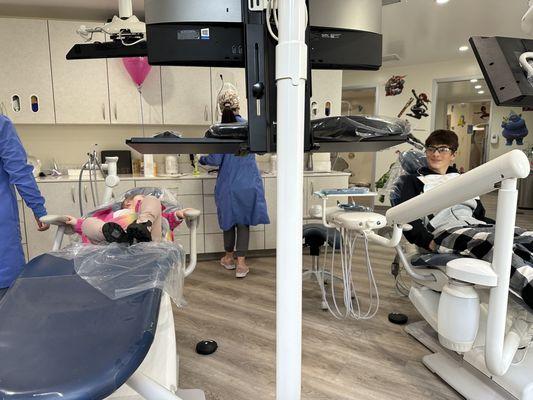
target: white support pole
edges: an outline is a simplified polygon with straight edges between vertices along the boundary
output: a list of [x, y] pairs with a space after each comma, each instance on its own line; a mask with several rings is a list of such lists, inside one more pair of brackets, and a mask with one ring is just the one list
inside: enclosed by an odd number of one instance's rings
[[276, 372], [277, 400], [298, 400], [301, 396], [301, 335], [302, 313], [302, 254], [301, 250], [303, 211], [303, 164], [305, 109], [305, 85], [307, 77], [307, 48], [305, 44], [306, 12], [304, 0], [284, 0], [279, 3], [279, 43], [276, 50], [277, 110], [277, 149], [278, 161], [277, 200], [280, 205], [277, 210], [277, 221], [284, 221], [277, 228], [276, 289], [276, 317], [277, 342], [276, 355], [277, 367]]
[[504, 375], [510, 366], [521, 339], [520, 335], [512, 329], [506, 334], [507, 311], [509, 286], [515, 222], [518, 192], [516, 188], [517, 178], [503, 180], [498, 194], [496, 224], [493, 252], [492, 266], [498, 277], [498, 283], [496, 287], [490, 289], [485, 352], [486, 366], [491, 373], [500, 376]]
[[132, 0], [119, 0], [119, 17], [122, 18], [128, 18], [132, 16], [133, 14]]

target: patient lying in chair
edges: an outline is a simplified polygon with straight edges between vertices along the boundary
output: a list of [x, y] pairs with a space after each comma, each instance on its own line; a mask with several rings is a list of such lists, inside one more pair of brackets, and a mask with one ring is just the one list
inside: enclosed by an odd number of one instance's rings
[[162, 218], [167, 220], [170, 228], [165, 239], [172, 241], [172, 233], [175, 228], [180, 225], [184, 217], [184, 213], [187, 209], [167, 211], [158, 198], [151, 195], [129, 195], [123, 200], [120, 209], [115, 211], [111, 208], [104, 208], [95, 212], [92, 216], [85, 218], [78, 218], [71, 216], [67, 216], [67, 223], [73, 227], [74, 231], [82, 236], [83, 242], [95, 244], [110, 243], [114, 242], [125, 243], [156, 241], [162, 241]]
[[[446, 209], [422, 219], [410, 222], [413, 227], [411, 231], [403, 232], [409, 242], [429, 251], [441, 253], [451, 253], [485, 260], [491, 263], [493, 250], [495, 229], [494, 221], [485, 216], [485, 210], [479, 199], [473, 199]], [[404, 202], [442, 183], [459, 175], [457, 170], [452, 166], [458, 146], [458, 137], [454, 132], [447, 130], [438, 130], [431, 133], [425, 142], [428, 167], [421, 168], [416, 175], [407, 175], [401, 176], [397, 186], [399, 191], [399, 203]], [[516, 227], [514, 239], [513, 253], [511, 265], [511, 288], [520, 293], [523, 299], [529, 306], [533, 307], [533, 233]]]

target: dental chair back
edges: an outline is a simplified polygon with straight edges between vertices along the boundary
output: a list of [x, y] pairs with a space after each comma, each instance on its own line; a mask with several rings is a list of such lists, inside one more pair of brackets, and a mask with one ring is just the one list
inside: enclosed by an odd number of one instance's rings
[[[444, 271], [447, 262], [460, 257], [452, 254], [448, 255], [441, 255], [428, 253], [414, 245], [409, 243], [396, 246], [397, 255], [393, 261], [393, 265], [401, 263], [408, 274], [418, 285], [425, 286], [434, 291], [441, 292], [444, 285], [448, 282], [448, 278]], [[400, 198], [404, 177], [408, 175], [417, 175], [420, 169], [427, 166], [427, 158], [423, 152], [416, 150], [410, 150], [403, 152], [399, 152], [396, 168], [392, 170], [397, 172], [391, 175], [385, 186], [385, 190], [389, 193], [390, 202], [392, 206], [396, 206], [400, 203]], [[401, 279], [399, 275], [401, 271], [395, 274], [397, 288]], [[404, 227], [404, 231], [410, 228]]]

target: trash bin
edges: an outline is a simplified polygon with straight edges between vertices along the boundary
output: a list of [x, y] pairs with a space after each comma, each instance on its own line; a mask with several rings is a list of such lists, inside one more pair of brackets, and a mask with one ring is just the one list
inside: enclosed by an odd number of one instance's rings
[[528, 177], [523, 179], [518, 179], [518, 208], [523, 209], [533, 209], [533, 175], [531, 172]]

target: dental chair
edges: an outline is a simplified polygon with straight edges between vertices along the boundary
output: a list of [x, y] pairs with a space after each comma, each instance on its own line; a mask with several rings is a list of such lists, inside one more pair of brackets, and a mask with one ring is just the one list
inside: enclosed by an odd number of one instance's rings
[[495, 245], [492, 263], [451, 254], [429, 254], [416, 251], [409, 255], [396, 241], [380, 242], [384, 245], [396, 248], [398, 257], [412, 281], [409, 298], [424, 320], [407, 326], [405, 330], [434, 353], [423, 357], [423, 363], [467, 399], [508, 399], [533, 400], [533, 320], [533, 311], [510, 286], [510, 260], [517, 199], [516, 180], [529, 174], [529, 162], [523, 153], [517, 150], [508, 153], [430, 191], [399, 205], [392, 199], [393, 207], [386, 212], [387, 222], [397, 229], [409, 229], [408, 222], [465, 200], [499, 188], [498, 196]]
[[[38, 399], [86, 400], [93, 399], [206, 400], [203, 392], [195, 389], [183, 390], [178, 388], [178, 358], [176, 347], [174, 319], [169, 295], [158, 288], [150, 288], [113, 300], [89, 284], [75, 272], [75, 260], [62, 257], [53, 252], [36, 257], [30, 261], [12, 287], [8, 289], [0, 300], [0, 359], [3, 365], [0, 369], [0, 400]], [[200, 210], [189, 210], [184, 216], [190, 231], [191, 248], [189, 265], [182, 265], [182, 278], [190, 275], [196, 267], [196, 235]], [[42, 221], [58, 226], [53, 250], [59, 250], [65, 234], [71, 233], [64, 216], [46, 216]], [[136, 188], [129, 194], [143, 194], [154, 193], [153, 189]], [[181, 247], [176, 247], [173, 251], [185, 261], [185, 256]], [[120, 207], [116, 202], [112, 207]]]

